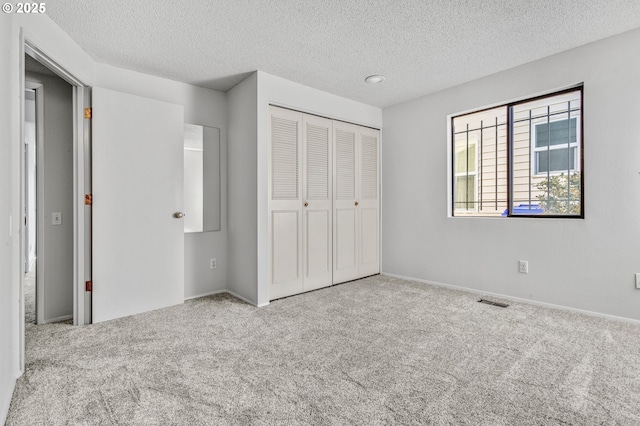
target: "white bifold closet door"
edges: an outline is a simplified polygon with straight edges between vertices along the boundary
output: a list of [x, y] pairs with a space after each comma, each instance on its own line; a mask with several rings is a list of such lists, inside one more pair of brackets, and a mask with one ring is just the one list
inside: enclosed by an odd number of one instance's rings
[[334, 261], [333, 283], [339, 283], [379, 273], [379, 168], [378, 159], [379, 131], [374, 129], [341, 122], [334, 122], [334, 229], [334, 247], [333, 251]]
[[328, 119], [310, 115], [303, 115], [303, 219], [303, 290], [308, 291], [332, 285], [333, 215], [333, 189], [331, 176], [332, 172], [332, 121]]
[[270, 299], [275, 299], [332, 285], [332, 221], [331, 148], [332, 124], [331, 120], [271, 106], [271, 129], [270, 212], [271, 272]]
[[93, 117], [92, 121], [93, 249], [93, 269], [92, 318], [95, 323], [182, 303], [184, 299], [184, 221], [174, 216], [183, 208], [183, 135], [184, 123], [182, 106], [96, 87], [92, 92]]
[[334, 203], [334, 246], [333, 250], [334, 264], [333, 283], [339, 283], [355, 279], [359, 277], [358, 259], [359, 255], [358, 198], [356, 180], [358, 173], [358, 165], [356, 160], [358, 131], [358, 126], [346, 123], [334, 123], [334, 165], [335, 169], [334, 190], [335, 194]]
[[271, 106], [270, 121], [271, 132], [269, 196], [270, 228], [270, 300], [295, 294], [379, 273], [379, 191], [378, 160], [379, 130], [372, 129]]
[[359, 230], [358, 241], [358, 266], [359, 278], [380, 273], [379, 234], [379, 158], [378, 154], [379, 140], [379, 130], [364, 127], [360, 127], [358, 135], [358, 185], [357, 189], [358, 197], [358, 226]]

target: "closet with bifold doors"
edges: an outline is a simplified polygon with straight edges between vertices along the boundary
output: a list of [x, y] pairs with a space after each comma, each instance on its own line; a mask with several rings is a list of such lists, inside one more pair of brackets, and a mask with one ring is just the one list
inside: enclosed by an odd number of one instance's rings
[[270, 106], [269, 187], [269, 246], [270, 300], [288, 296], [379, 273], [379, 130], [277, 107]]

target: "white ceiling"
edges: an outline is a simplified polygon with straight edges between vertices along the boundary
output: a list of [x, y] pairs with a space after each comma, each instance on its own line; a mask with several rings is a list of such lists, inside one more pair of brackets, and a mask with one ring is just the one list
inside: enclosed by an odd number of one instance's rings
[[[97, 61], [226, 92], [253, 70], [259, 70], [319, 89], [379, 107], [389, 106], [613, 35], [640, 27], [640, 0], [205, 0], [103, 1], [57, 0], [47, 6], [48, 15]], [[387, 79], [381, 85], [364, 84], [364, 77], [382, 73]]]

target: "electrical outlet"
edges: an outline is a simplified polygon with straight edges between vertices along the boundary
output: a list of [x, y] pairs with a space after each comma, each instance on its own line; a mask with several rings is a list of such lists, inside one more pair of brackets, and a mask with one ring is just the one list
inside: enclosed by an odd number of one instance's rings
[[519, 266], [519, 272], [522, 273], [528, 273], [528, 261], [526, 261], [520, 260], [518, 264]]
[[210, 268], [212, 269], [216, 269], [217, 265], [216, 258], [212, 258], [210, 261]]

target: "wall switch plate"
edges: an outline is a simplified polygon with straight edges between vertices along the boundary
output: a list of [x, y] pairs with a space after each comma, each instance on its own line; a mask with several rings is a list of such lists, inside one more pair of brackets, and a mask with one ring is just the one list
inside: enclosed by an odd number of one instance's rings
[[528, 273], [528, 261], [526, 261], [520, 260], [518, 264], [520, 273]]
[[60, 212], [52, 212], [52, 225], [62, 225], [62, 213]]
[[210, 268], [212, 269], [216, 269], [217, 265], [216, 258], [212, 258], [210, 261]]
[[640, 289], [640, 273], [636, 273], [635, 276], [635, 283], [636, 289]]

